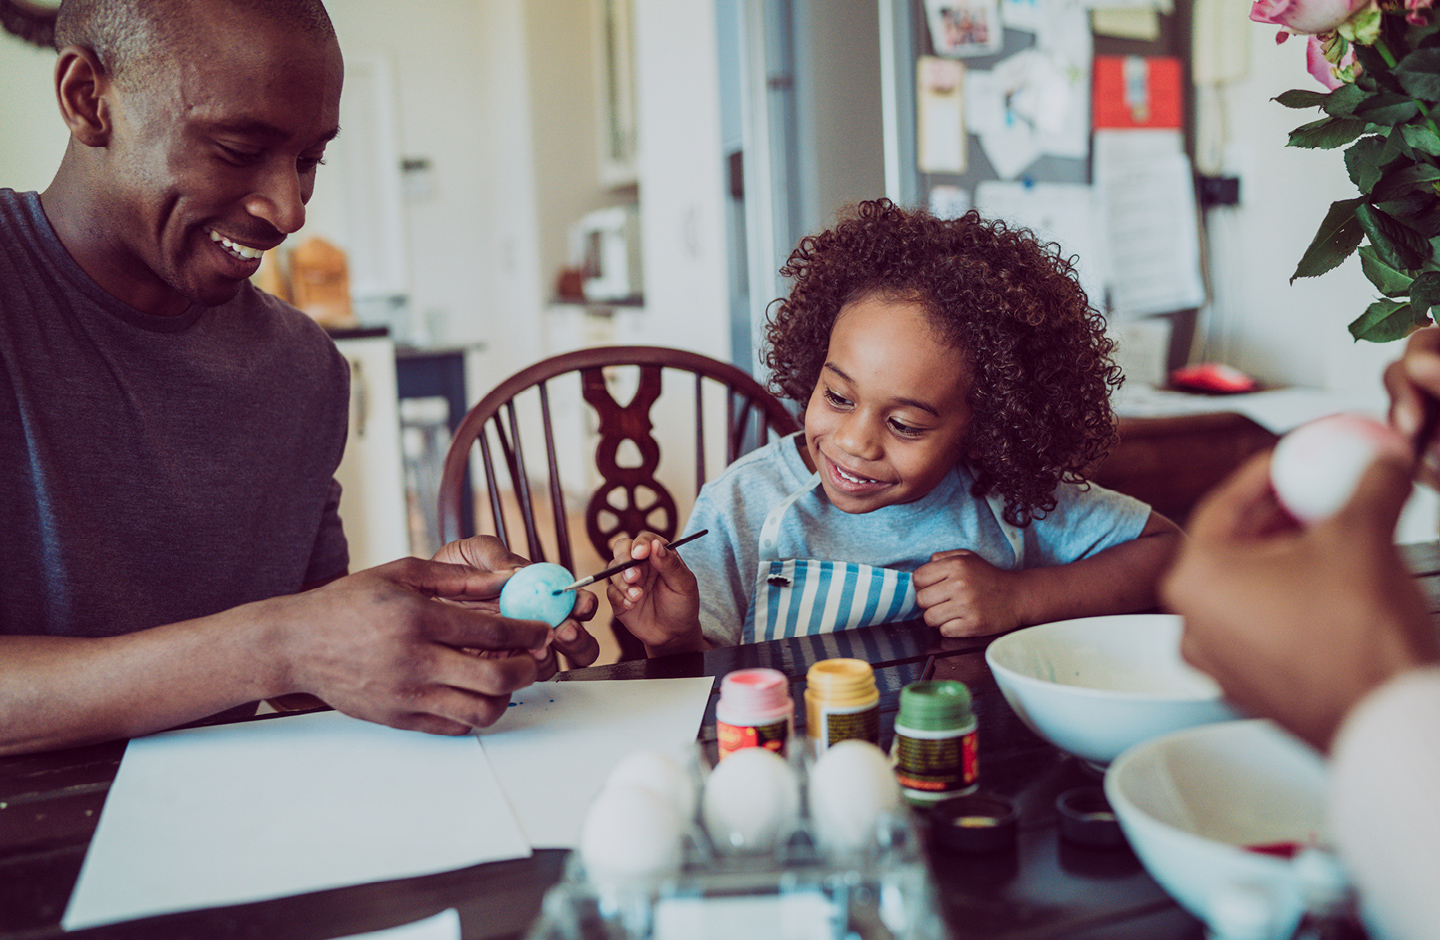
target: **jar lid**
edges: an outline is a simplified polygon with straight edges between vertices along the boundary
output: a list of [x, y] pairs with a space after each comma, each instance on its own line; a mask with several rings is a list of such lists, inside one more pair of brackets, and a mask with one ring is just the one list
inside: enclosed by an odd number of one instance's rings
[[1067, 790], [1058, 797], [1055, 804], [1059, 815], [1059, 830], [1062, 837], [1074, 843], [1095, 848], [1114, 848], [1124, 845], [1126, 841], [1115, 814], [1105, 796], [1103, 788], [1096, 786], [1085, 786]]
[[965, 683], [953, 680], [934, 680], [911, 683], [902, 689], [900, 699], [900, 711], [895, 722], [907, 728], [929, 731], [941, 731], [966, 726], [971, 720], [971, 695]]
[[770, 668], [757, 667], [735, 670], [725, 675], [721, 684], [721, 702], [738, 710], [759, 712], [775, 710], [791, 706], [788, 681], [784, 673]]
[[807, 672], [807, 684], [825, 696], [831, 698], [862, 697], [875, 691], [874, 673], [870, 664], [862, 660], [849, 658], [833, 658], [814, 663]]
[[1016, 847], [1018, 815], [1011, 801], [998, 795], [978, 792], [942, 800], [934, 804], [929, 811], [931, 826], [939, 842], [947, 848], [966, 853], [994, 852]]

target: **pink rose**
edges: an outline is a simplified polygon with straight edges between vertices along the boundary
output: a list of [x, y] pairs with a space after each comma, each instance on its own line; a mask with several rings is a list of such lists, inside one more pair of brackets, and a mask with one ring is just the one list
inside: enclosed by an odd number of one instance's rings
[[1405, 20], [1412, 25], [1421, 26], [1425, 25], [1428, 21], [1424, 11], [1430, 8], [1435, 0], [1405, 0], [1405, 8], [1408, 12]]
[[1311, 75], [1328, 89], [1333, 90], [1344, 84], [1335, 76], [1331, 63], [1325, 59], [1323, 48], [1323, 43], [1319, 36], [1311, 35], [1308, 39], [1306, 54], [1307, 69]]
[[1368, 4], [1369, 0], [1254, 0], [1250, 16], [1253, 21], [1278, 25], [1296, 33], [1313, 34], [1330, 32], [1349, 19], [1355, 11]]
[[1361, 67], [1355, 57], [1353, 44], [1332, 33], [1321, 36], [1309, 35], [1306, 49], [1307, 69], [1312, 76], [1330, 91], [1347, 82], [1353, 82], [1361, 72]]

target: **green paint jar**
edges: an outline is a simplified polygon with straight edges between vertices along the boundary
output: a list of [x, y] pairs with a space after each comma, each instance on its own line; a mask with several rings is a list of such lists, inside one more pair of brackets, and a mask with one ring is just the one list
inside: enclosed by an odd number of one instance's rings
[[896, 775], [906, 797], [912, 804], [927, 805], [946, 798], [974, 792], [978, 784], [978, 751], [977, 722], [971, 707], [971, 693], [963, 683], [952, 680], [917, 681], [901, 689], [899, 712], [895, 721], [892, 751]]

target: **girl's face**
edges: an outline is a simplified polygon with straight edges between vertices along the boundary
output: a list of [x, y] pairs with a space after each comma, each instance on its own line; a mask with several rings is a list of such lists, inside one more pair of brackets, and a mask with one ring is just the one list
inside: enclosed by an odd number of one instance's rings
[[833, 505], [849, 513], [862, 513], [924, 497], [951, 471], [962, 455], [962, 444], [972, 416], [966, 398], [972, 382], [970, 366], [961, 351], [940, 341], [920, 304], [871, 296], [848, 304], [840, 313], [831, 332], [826, 360], [804, 414], [809, 459]]

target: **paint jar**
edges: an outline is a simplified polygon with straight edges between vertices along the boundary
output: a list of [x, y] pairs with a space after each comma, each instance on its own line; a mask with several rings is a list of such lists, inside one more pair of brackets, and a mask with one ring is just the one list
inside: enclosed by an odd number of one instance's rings
[[793, 727], [794, 706], [786, 676], [777, 670], [765, 668], [749, 668], [730, 672], [722, 679], [720, 696], [716, 711], [719, 760], [743, 748], [762, 747], [785, 756]]
[[977, 722], [971, 707], [971, 694], [963, 683], [951, 680], [917, 681], [901, 689], [900, 709], [895, 721], [892, 751], [896, 775], [907, 800], [916, 805], [927, 805], [942, 799], [974, 792], [978, 782]]
[[870, 663], [858, 659], [836, 658], [814, 663], [808, 671], [805, 696], [807, 731], [818, 754], [838, 741], [853, 738], [865, 740], [878, 745], [879, 735], [879, 695]]

